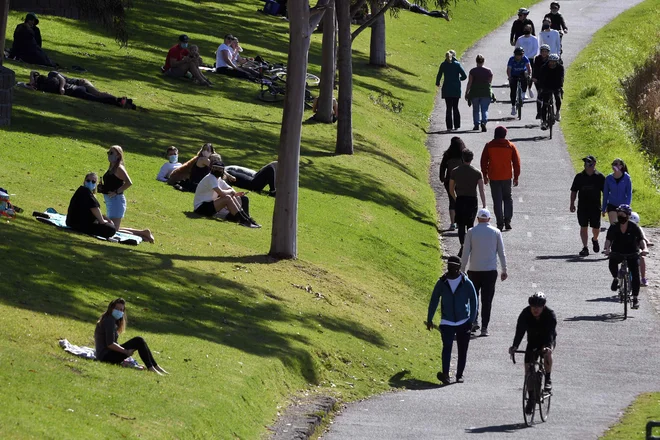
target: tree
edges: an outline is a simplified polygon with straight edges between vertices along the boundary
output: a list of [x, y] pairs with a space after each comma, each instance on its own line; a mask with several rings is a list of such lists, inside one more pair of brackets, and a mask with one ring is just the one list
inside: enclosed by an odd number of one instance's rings
[[280, 138], [276, 185], [277, 191], [273, 216], [273, 225], [269, 255], [279, 258], [297, 258], [297, 220], [300, 146], [305, 93], [305, 85], [311, 34], [322, 18], [326, 6], [329, 0], [319, 0], [316, 6], [310, 10], [309, 0], [289, 0], [288, 4], [290, 41], [288, 52], [286, 90]]
[[317, 104], [317, 112], [315, 116], [316, 121], [324, 123], [333, 123], [333, 97], [336, 68], [336, 17], [334, 0], [331, 0], [326, 9], [322, 23], [323, 27], [322, 54], [321, 71], [319, 89], [319, 94]]

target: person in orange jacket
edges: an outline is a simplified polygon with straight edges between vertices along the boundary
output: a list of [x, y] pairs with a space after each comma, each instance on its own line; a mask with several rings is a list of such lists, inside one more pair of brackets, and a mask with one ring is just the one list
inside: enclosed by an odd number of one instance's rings
[[485, 145], [481, 158], [481, 168], [485, 185], [490, 182], [490, 186], [497, 226], [501, 230], [512, 230], [511, 221], [513, 214], [512, 184], [517, 187], [520, 173], [520, 155], [515, 145], [506, 138], [507, 130], [504, 126], [498, 126], [494, 132], [494, 139]]

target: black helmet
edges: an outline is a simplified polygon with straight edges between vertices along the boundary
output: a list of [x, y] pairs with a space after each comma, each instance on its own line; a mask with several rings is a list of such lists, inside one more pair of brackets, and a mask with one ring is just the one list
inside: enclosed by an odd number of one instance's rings
[[518, 15], [528, 15], [530, 11], [526, 8], [522, 7], [518, 10]]
[[632, 210], [630, 206], [626, 204], [620, 204], [616, 209], [617, 212], [622, 212], [626, 214], [628, 216], [630, 216], [632, 212]]
[[514, 55], [523, 55], [525, 52], [523, 47], [516, 47], [514, 51]]
[[557, 9], [561, 8], [560, 7], [559, 2], [555, 1], [551, 2], [550, 6], [551, 8], [556, 6]]
[[545, 306], [546, 302], [546, 295], [542, 292], [539, 291], [530, 296], [528, 300], [529, 305], [532, 306], [542, 307]]

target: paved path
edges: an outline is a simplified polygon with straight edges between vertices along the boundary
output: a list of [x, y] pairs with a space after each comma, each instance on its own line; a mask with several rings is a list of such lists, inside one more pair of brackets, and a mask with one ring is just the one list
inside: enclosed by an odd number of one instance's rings
[[[461, 131], [471, 129], [471, 111], [462, 99], [463, 129], [458, 133], [479, 158], [484, 144], [492, 138], [493, 129], [499, 124], [507, 125], [510, 138], [518, 145], [522, 158], [522, 173], [519, 187], [514, 189], [514, 207], [513, 230], [505, 233], [504, 239], [510, 268], [507, 282], [498, 282], [489, 337], [474, 339], [470, 345], [465, 383], [430, 390], [390, 393], [348, 406], [336, 419], [325, 439], [420, 439], [498, 438], [508, 436], [515, 438], [595, 439], [615, 422], [623, 409], [641, 392], [660, 389], [659, 359], [660, 347], [660, 324], [643, 290], [641, 306], [626, 322], [620, 319], [622, 305], [610, 301], [610, 277], [602, 257], [593, 254], [583, 260], [573, 258], [581, 248], [575, 216], [568, 212], [570, 186], [574, 172], [560, 132], [551, 141], [539, 138], [545, 136], [534, 119], [534, 105], [524, 106], [522, 121], [509, 120], [510, 104], [498, 103], [491, 106], [490, 120], [488, 133]], [[521, 399], [522, 365], [511, 365], [507, 352], [512, 340], [517, 316], [530, 293], [537, 290], [544, 291], [558, 316], [558, 341], [553, 378], [555, 390], [550, 420], [531, 429], [522, 429]], [[640, 2], [636, 0], [572, 0], [561, 2], [570, 30], [564, 41], [565, 62], [570, 63], [594, 32], [626, 9]], [[510, 22], [481, 41], [462, 57], [466, 70], [473, 67], [476, 54], [485, 54], [487, 64], [495, 73], [494, 85], [506, 82], [505, 67], [512, 48], [508, 45]], [[440, 134], [445, 129], [443, 103], [439, 98], [432, 118], [429, 148], [433, 158], [432, 183], [438, 195], [444, 226], [448, 224], [446, 195], [436, 176], [441, 156], [453, 134]], [[455, 254], [459, 248], [456, 235], [446, 235], [442, 241], [447, 254]], [[549, 7], [549, 1], [531, 8], [530, 16], [536, 24]], [[508, 100], [508, 88], [495, 88], [499, 101]], [[611, 158], [602, 157], [599, 164], [606, 174]], [[426, 311], [420, 310], [420, 326]], [[440, 369], [440, 351], [435, 356]]]

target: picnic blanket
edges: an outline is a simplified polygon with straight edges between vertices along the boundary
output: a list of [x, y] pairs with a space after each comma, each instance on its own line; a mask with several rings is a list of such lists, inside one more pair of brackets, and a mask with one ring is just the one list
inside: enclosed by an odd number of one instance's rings
[[[58, 213], [55, 209], [49, 208], [44, 212], [34, 211], [32, 215], [39, 221], [43, 223], [55, 226], [59, 228], [74, 232], [77, 232], [66, 225], [66, 215]], [[143, 241], [141, 237], [131, 234], [122, 232], [118, 232], [112, 237], [107, 240], [108, 241], [129, 245], [138, 245]], [[106, 241], [103, 237], [93, 236], [98, 239]]]
[[[90, 360], [96, 360], [95, 349], [90, 347], [84, 346], [79, 346], [71, 344], [67, 339], [60, 339], [59, 342], [60, 347], [64, 349], [65, 351], [78, 357]], [[134, 368], [140, 370], [145, 369], [132, 357], [127, 357], [120, 365], [124, 367], [130, 368]]]

